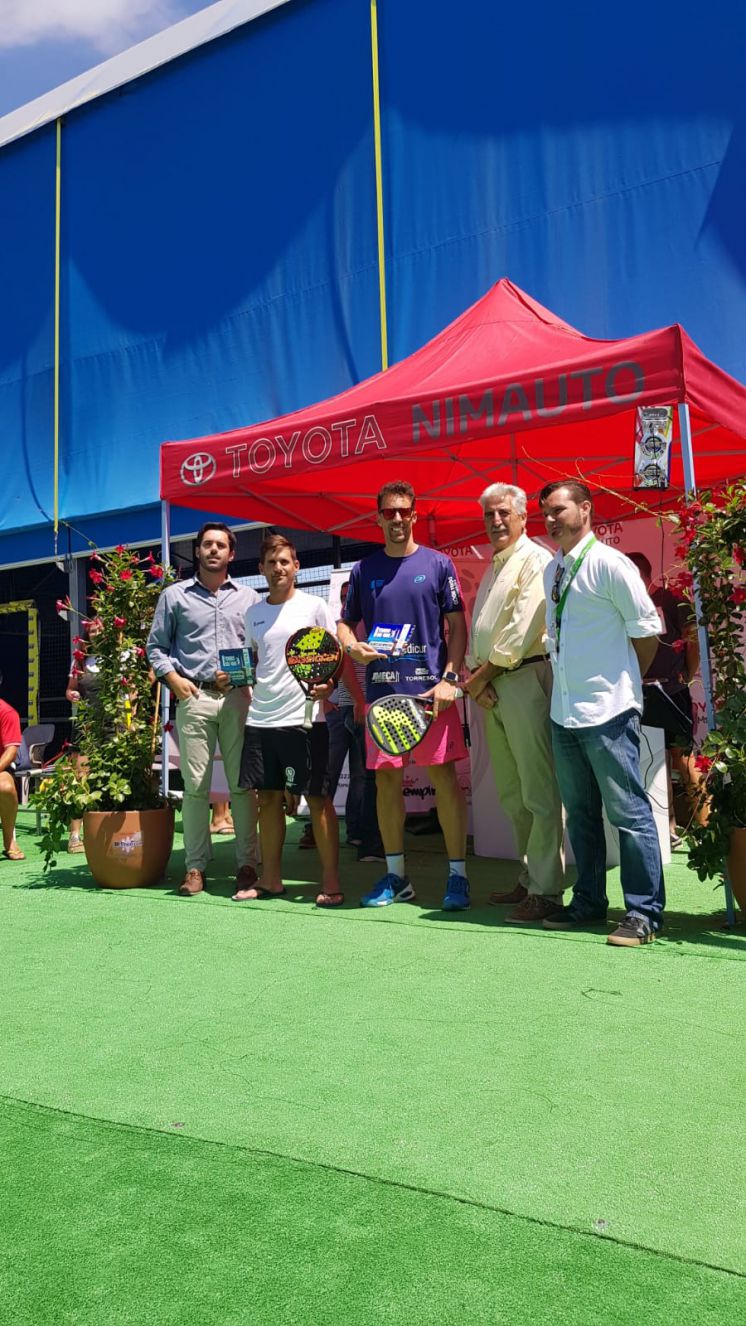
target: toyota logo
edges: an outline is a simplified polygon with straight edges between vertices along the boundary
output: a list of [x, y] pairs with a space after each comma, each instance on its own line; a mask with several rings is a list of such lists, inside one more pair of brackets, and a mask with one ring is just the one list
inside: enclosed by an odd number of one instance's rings
[[180, 476], [185, 485], [192, 486], [199, 486], [205, 483], [214, 476], [217, 466], [214, 457], [203, 451], [189, 456], [181, 465]]

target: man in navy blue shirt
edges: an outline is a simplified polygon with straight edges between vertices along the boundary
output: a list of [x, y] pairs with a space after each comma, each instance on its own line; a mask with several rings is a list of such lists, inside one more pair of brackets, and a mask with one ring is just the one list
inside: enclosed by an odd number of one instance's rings
[[[387, 756], [367, 736], [367, 766], [376, 770], [378, 820], [386, 855], [387, 873], [361, 901], [363, 906], [384, 906], [416, 897], [405, 870], [403, 843], [405, 812], [402, 788], [404, 763], [426, 766], [436, 794], [436, 804], [449, 858], [449, 873], [443, 905], [446, 910], [465, 910], [470, 904], [465, 864], [467, 816], [465, 799], [456, 777], [456, 761], [466, 755], [461, 719], [454, 701], [466, 647], [466, 627], [458, 576], [450, 557], [415, 543], [413, 533], [417, 517], [414, 489], [402, 480], [384, 485], [377, 497], [377, 523], [384, 533], [385, 547], [362, 560], [352, 570], [343, 617], [338, 626], [339, 639], [349, 657], [367, 667], [366, 698], [368, 703], [392, 693], [430, 697], [435, 718], [424, 740], [407, 756]], [[365, 640], [358, 640], [354, 629], [362, 619], [368, 637], [375, 626], [411, 626], [411, 632], [401, 653], [387, 657]]]

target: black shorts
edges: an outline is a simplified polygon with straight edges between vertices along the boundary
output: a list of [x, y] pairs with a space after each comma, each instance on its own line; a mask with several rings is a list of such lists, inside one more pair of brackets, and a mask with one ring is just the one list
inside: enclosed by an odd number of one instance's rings
[[299, 727], [269, 728], [245, 727], [239, 782], [242, 788], [269, 791], [289, 791], [297, 795], [324, 797], [329, 796], [329, 737], [326, 722], [314, 722], [310, 730]]

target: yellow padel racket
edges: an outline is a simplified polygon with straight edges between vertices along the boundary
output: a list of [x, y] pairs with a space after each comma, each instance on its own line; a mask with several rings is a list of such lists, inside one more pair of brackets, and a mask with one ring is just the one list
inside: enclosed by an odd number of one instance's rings
[[334, 679], [341, 665], [344, 657], [339, 641], [328, 631], [320, 626], [300, 629], [291, 635], [285, 645], [285, 655], [287, 666], [307, 697], [304, 714], [303, 728], [310, 729], [312, 725], [313, 701], [310, 695], [312, 688]]
[[[404, 755], [414, 749], [424, 738], [432, 723], [433, 711], [429, 701], [424, 701], [410, 695], [392, 694], [373, 702], [368, 711], [366, 719], [367, 728], [372, 740], [381, 751], [389, 755]], [[461, 698], [463, 693], [459, 688], [455, 698]]]

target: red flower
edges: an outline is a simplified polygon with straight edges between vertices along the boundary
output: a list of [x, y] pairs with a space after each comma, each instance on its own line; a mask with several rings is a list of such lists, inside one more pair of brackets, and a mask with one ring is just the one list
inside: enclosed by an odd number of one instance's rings
[[740, 587], [735, 587], [730, 598], [734, 604], [739, 605], [746, 602], [746, 588]]
[[107, 584], [106, 586], [106, 590], [111, 593], [115, 593], [115, 586], [111, 584]]
[[121, 544], [116, 546], [115, 551], [117, 554], [121, 554], [125, 552], [125, 546]]
[[124, 581], [128, 581], [132, 579], [133, 574], [131, 570], [127, 569], [120, 572], [120, 580]]
[[99, 585], [103, 582], [104, 578], [103, 574], [95, 569], [91, 569], [89, 576], [91, 580], [95, 585]]
[[58, 599], [56, 602], [56, 610], [59, 615], [65, 619], [67, 618], [67, 612], [72, 610], [73, 606], [70, 600], [69, 595], [64, 599]]
[[697, 755], [695, 758], [695, 766], [699, 772], [706, 774], [709, 772], [713, 762], [711, 758], [703, 755]]
[[93, 561], [102, 562], [103, 560], [100, 554], [96, 551], [91, 553], [90, 558]]
[[155, 561], [154, 555], [152, 549], [149, 552], [146, 560], [152, 565]]
[[113, 619], [114, 626], [120, 629], [124, 628], [126, 625], [126, 618], [119, 616], [115, 616]]
[[743, 566], [746, 561], [746, 549], [742, 546], [735, 544], [732, 551], [734, 560], [738, 565]]
[[680, 639], [673, 642], [670, 646], [674, 652], [678, 654], [683, 653], [686, 647], [686, 643], [684, 639]]
[[[78, 646], [85, 643], [83, 637], [75, 635], [72, 642], [76, 646]], [[84, 619], [83, 625], [87, 625]]]
[[75, 649], [73, 653], [73, 659], [77, 662], [84, 662], [86, 657], [85, 650]]
[[147, 655], [145, 649], [141, 646], [137, 646], [135, 652], [137, 657], [143, 658]]
[[123, 687], [128, 687], [130, 683], [128, 678], [122, 677], [120, 680], [120, 685]]
[[150, 568], [150, 574], [154, 579], [159, 580], [163, 578], [164, 574], [164, 569], [161, 565], [153, 564]]
[[170, 733], [174, 728], [174, 724], [170, 720], [163, 725], [163, 732]]

